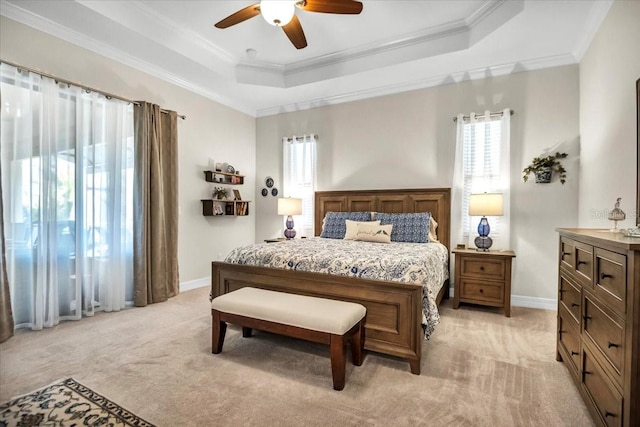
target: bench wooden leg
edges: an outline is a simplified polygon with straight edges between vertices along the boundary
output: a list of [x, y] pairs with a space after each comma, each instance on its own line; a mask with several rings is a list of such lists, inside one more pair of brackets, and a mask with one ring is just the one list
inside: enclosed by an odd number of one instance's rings
[[352, 355], [352, 361], [355, 366], [361, 366], [363, 361], [363, 349], [364, 343], [363, 324], [362, 320], [358, 325], [357, 331], [352, 335], [350, 339], [350, 343]]
[[252, 328], [246, 327], [242, 327], [242, 336], [246, 338], [253, 336], [252, 335]]
[[220, 312], [212, 309], [212, 353], [219, 354], [222, 350], [223, 345], [227, 327], [226, 322], [222, 322], [220, 319]]
[[343, 390], [345, 383], [346, 352], [345, 345], [345, 336], [330, 334], [330, 341], [331, 362], [333, 381], [333, 388], [336, 390]]

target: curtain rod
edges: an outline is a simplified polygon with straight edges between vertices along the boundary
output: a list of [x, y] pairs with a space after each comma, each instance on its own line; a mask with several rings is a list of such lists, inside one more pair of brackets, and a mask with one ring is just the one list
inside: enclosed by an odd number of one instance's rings
[[[500, 112], [490, 112], [490, 116], [501, 116], [503, 115], [503, 111], [498, 111]], [[471, 117], [467, 115], [465, 116], [463, 116], [463, 120], [467, 120]], [[510, 115], [512, 115], [514, 114], [514, 110], [510, 110]], [[453, 121], [455, 122], [457, 121], [457, 117], [453, 117]], [[485, 115], [480, 115], [483, 116]]]
[[[72, 85], [76, 86], [88, 91], [93, 92], [99, 93], [103, 95], [108, 99], [112, 99], [112, 98], [131, 103], [135, 105], [140, 105], [140, 101], [135, 101], [121, 96], [106, 92], [102, 90], [97, 89], [75, 82], [60, 78], [56, 76], [28, 67], [27, 67], [4, 60], [0, 59], [0, 62], [13, 66], [21, 70], [25, 70], [46, 77], [53, 79], [58, 82]], [[178, 115], [181, 119], [185, 120], [187, 116], [183, 115]], [[161, 109], [161, 113], [168, 113], [168, 110]]]
[[[316, 134], [309, 134], [309, 135], [298, 136], [294, 137], [297, 139], [302, 138], [306, 138], [308, 136], [310, 137], [313, 136], [317, 139], [319, 139], [319, 136]], [[289, 142], [293, 141], [293, 137], [288, 137], [286, 138], [287, 142]]]

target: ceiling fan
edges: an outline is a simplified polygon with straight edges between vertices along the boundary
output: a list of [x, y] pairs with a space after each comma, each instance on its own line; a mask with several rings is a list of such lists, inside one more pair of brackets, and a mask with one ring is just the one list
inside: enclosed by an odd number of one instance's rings
[[295, 14], [295, 7], [304, 11], [337, 14], [359, 14], [362, 10], [363, 6], [361, 2], [353, 0], [263, 0], [259, 3], [244, 8], [223, 19], [214, 25], [221, 29], [227, 28], [261, 14], [268, 23], [275, 26], [281, 27], [291, 42], [297, 49], [301, 49], [307, 46], [306, 38], [299, 20]]

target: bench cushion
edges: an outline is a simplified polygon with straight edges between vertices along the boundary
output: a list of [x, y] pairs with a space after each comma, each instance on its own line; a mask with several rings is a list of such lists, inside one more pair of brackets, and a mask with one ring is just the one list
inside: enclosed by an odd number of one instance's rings
[[365, 316], [366, 311], [365, 307], [359, 304], [322, 298], [312, 297], [247, 287], [213, 298], [212, 308], [218, 311], [317, 331], [339, 335], [343, 335], [348, 331]]

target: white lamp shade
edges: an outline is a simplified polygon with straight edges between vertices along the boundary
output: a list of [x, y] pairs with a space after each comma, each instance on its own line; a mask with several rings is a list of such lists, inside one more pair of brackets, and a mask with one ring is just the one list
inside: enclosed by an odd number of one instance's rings
[[295, 1], [271, 0], [262, 0], [260, 3], [260, 10], [263, 17], [269, 24], [276, 26], [285, 26], [290, 22], [295, 12], [294, 5]]
[[469, 201], [469, 216], [503, 216], [503, 195], [500, 193], [480, 193], [478, 194], [471, 194]]
[[278, 201], [278, 207], [277, 211], [278, 215], [300, 215], [302, 212], [302, 199], [296, 198], [279, 198]]

